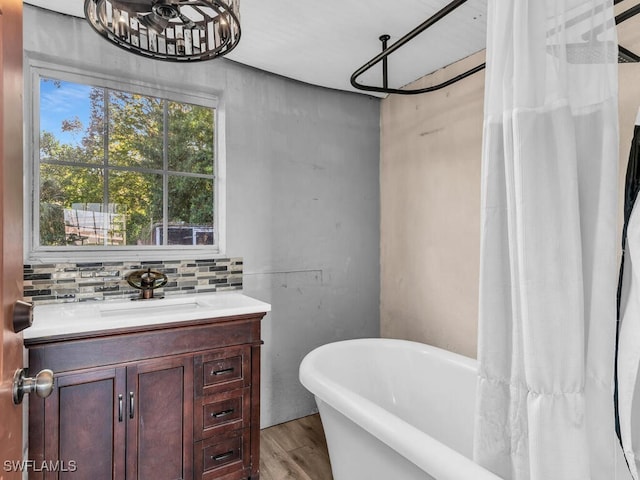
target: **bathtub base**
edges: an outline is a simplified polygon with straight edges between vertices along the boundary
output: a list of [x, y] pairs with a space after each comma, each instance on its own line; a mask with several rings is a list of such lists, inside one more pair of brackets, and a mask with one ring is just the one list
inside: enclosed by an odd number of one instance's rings
[[316, 396], [316, 400], [326, 435], [333, 476], [334, 480], [436, 480], [383, 443]]

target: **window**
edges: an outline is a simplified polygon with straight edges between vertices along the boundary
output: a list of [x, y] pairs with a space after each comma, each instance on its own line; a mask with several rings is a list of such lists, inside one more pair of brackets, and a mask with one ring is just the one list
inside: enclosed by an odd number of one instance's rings
[[98, 81], [77, 75], [36, 69], [32, 77], [33, 103], [33, 151], [31, 227], [31, 244], [28, 249], [35, 257], [93, 255], [96, 251], [140, 254], [148, 251], [157, 258], [158, 251], [180, 250], [180, 257], [185, 257], [185, 249], [195, 254], [220, 253], [218, 162], [216, 158], [216, 106], [214, 101], [182, 94], [169, 95], [131, 86]]

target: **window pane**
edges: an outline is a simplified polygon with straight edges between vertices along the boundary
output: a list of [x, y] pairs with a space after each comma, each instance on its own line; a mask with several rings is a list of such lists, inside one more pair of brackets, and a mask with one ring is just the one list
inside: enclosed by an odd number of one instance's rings
[[158, 169], [163, 169], [163, 100], [130, 93], [110, 90], [109, 95], [109, 157], [108, 161], [110, 165]]
[[102, 163], [104, 159], [104, 126], [103, 117], [104, 95], [103, 89], [88, 86], [65, 81], [42, 78], [40, 82], [40, 161], [56, 161], [80, 163]]
[[100, 235], [103, 243], [104, 237], [102, 230], [102, 222], [93, 215], [83, 213], [87, 204], [97, 204], [102, 205], [103, 185], [103, 170], [98, 168], [82, 168], [56, 165], [42, 164], [40, 168], [40, 244], [44, 246], [55, 246], [76, 245], [81, 246], [101, 244]]
[[169, 115], [168, 134], [169, 150], [168, 155], [169, 169], [173, 171], [198, 173], [203, 174], [213, 174], [214, 156], [213, 148], [214, 132], [214, 124], [213, 109], [194, 105], [174, 102], [168, 102], [168, 111]]
[[41, 77], [39, 109], [35, 114], [40, 115], [39, 148], [39, 165], [40, 188], [34, 194], [35, 204], [39, 206], [40, 246], [49, 247], [67, 246], [92, 247], [152, 245], [214, 245], [214, 201], [215, 109], [156, 97]]
[[111, 209], [121, 215], [121, 225], [114, 225], [114, 229], [121, 229], [122, 245], [157, 245], [157, 237], [158, 224], [162, 229], [162, 176], [160, 175], [125, 171], [116, 173], [112, 171], [109, 176], [109, 204]]
[[209, 179], [177, 176], [169, 176], [169, 205], [168, 244], [193, 245], [212, 245], [214, 240], [213, 219], [213, 180]]

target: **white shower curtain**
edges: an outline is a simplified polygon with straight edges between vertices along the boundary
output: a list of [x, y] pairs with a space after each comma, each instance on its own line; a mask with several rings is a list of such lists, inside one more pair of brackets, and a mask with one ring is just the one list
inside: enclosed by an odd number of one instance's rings
[[474, 444], [474, 460], [507, 480], [611, 480], [627, 478], [628, 474], [620, 465], [619, 448], [615, 434], [613, 407], [613, 372], [616, 324], [618, 127], [617, 104], [617, 42], [611, 0], [489, 0], [483, 160], [478, 396]]
[[640, 364], [640, 206], [638, 195], [640, 188], [640, 110], [636, 122], [627, 169], [625, 195], [625, 230], [622, 237], [625, 246], [620, 289], [620, 324], [617, 363], [618, 385], [617, 393], [620, 439], [629, 467], [634, 479], [639, 479], [640, 456], [638, 452], [640, 443], [640, 385], [638, 375]]

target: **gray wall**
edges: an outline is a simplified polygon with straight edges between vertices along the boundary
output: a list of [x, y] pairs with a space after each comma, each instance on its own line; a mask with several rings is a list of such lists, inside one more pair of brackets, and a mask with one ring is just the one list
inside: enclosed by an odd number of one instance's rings
[[273, 311], [263, 320], [262, 393], [262, 426], [268, 426], [308, 414], [316, 410], [312, 397], [298, 382], [298, 365], [305, 354], [318, 345], [342, 339], [379, 335], [379, 101], [367, 96], [315, 87], [246, 67], [225, 59], [189, 65], [155, 61], [129, 54], [99, 38], [83, 20], [57, 14], [25, 5], [24, 48], [40, 57], [91, 70], [159, 84], [175, 85], [186, 84], [195, 89], [216, 94], [223, 102], [226, 118], [227, 175], [227, 255], [244, 257], [244, 289], [247, 294], [271, 303]]

